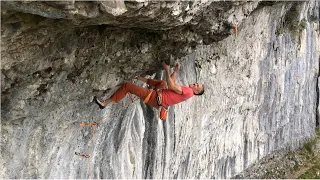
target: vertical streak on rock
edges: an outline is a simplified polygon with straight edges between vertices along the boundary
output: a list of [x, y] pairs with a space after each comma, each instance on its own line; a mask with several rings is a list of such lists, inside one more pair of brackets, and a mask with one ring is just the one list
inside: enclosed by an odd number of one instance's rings
[[[319, 117], [320, 110], [319, 103], [319, 98], [320, 98], [319, 94], [319, 90], [320, 86], [319, 81], [320, 75], [318, 71], [318, 76], [316, 84], [317, 84], [316, 87], [316, 94], [317, 92], [316, 103], [317, 110], [316, 115], [316, 129], [319, 129], [319, 120], [320, 122]], [[319, 64], [319, 69], [320, 67], [320, 63]], [[320, 62], [320, 58], [319, 61]]]
[[156, 136], [152, 133], [156, 131], [154, 128], [156, 128], [153, 121], [152, 123], [153, 118], [154, 120], [153, 113], [153, 112], [151, 108], [147, 107], [146, 110], [145, 115], [144, 115], [146, 118], [145, 124], [146, 130], [145, 132], [143, 145], [144, 149], [143, 149], [145, 157], [144, 156], [144, 161], [143, 165], [144, 173], [142, 177], [145, 178], [152, 178], [153, 176], [154, 161], [156, 141]]
[[[318, 71], [316, 83], [316, 109], [317, 107], [316, 114], [316, 129], [320, 129], [320, 118], [319, 120], [320, 112], [319, 102], [320, 100], [320, 89], [319, 91], [320, 87], [320, 82], [319, 84], [320, 78], [320, 57], [318, 53]], [[320, 31], [320, 23], [317, 25], [319, 26], [318, 28]], [[319, 7], [319, 17], [320, 15], [320, 5]], [[318, 33], [318, 38], [320, 38], [319, 35]]]
[[[317, 106], [316, 121], [316, 128], [319, 129], [320, 129], [320, 118], [319, 120], [320, 112], [319, 102], [320, 100], [320, 90], [319, 92], [320, 86], [319, 80], [320, 76], [320, 55], [318, 54], [318, 71], [317, 86], [316, 85], [317, 89], [316, 88], [317, 92], [317, 103], [316, 108]], [[318, 21], [318, 42], [320, 42], [319, 37], [320, 39], [320, 24]], [[319, 22], [320, 16], [320, 5], [318, 5], [318, 18], [317, 18]], [[319, 47], [319, 43], [317, 46]], [[318, 52], [319, 54], [319, 51], [317, 51]]]
[[245, 139], [244, 137], [244, 147], [243, 152], [244, 150], [243, 155], [244, 156], [243, 159], [244, 157], [243, 162], [243, 167], [246, 168], [247, 168], [248, 164], [248, 139], [247, 135], [244, 135]]

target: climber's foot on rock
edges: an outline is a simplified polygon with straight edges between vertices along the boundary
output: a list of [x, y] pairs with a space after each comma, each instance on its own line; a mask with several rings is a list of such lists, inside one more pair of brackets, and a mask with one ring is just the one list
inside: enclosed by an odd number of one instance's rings
[[96, 96], [94, 96], [93, 100], [97, 105], [98, 103], [98, 105], [100, 109], [104, 109], [105, 107], [104, 105], [103, 107], [103, 102], [99, 101]]

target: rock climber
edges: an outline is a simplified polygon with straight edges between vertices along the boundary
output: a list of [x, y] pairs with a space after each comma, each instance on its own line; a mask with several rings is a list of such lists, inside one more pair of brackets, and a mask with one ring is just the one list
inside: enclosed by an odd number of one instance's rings
[[[180, 64], [177, 64], [173, 73], [170, 75], [170, 66], [162, 62], [166, 75], [166, 81], [162, 80], [157, 80], [149, 79], [139, 76], [135, 79], [142, 81], [155, 88], [153, 90], [141, 87], [131, 83], [125, 83], [108, 99], [102, 102], [98, 100], [96, 96], [94, 97], [94, 101], [98, 104], [100, 109], [102, 109], [112, 102], [118, 103], [122, 99], [125, 97], [128, 92], [132, 93], [144, 100], [145, 103], [151, 106], [156, 108], [163, 107], [167, 110], [167, 107], [181, 102], [186, 100], [190, 98], [194, 95], [202, 95], [204, 92], [204, 84], [189, 84], [189, 86], [181, 86], [176, 83], [176, 77], [178, 72], [180, 68]], [[161, 116], [161, 111], [160, 114], [160, 119], [162, 119]]]

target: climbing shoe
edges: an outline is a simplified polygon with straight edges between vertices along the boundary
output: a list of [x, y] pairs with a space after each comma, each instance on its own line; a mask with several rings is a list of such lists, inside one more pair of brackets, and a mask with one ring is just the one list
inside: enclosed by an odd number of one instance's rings
[[93, 99], [96, 104], [98, 104], [98, 105], [100, 109], [104, 109], [105, 108], [97, 98], [95, 95]]

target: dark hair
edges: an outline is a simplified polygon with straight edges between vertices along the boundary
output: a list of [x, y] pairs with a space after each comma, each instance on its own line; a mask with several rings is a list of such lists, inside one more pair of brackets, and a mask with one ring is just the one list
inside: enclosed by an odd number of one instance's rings
[[202, 89], [198, 94], [194, 93], [194, 95], [203, 95], [204, 91], [204, 85], [202, 85]]

